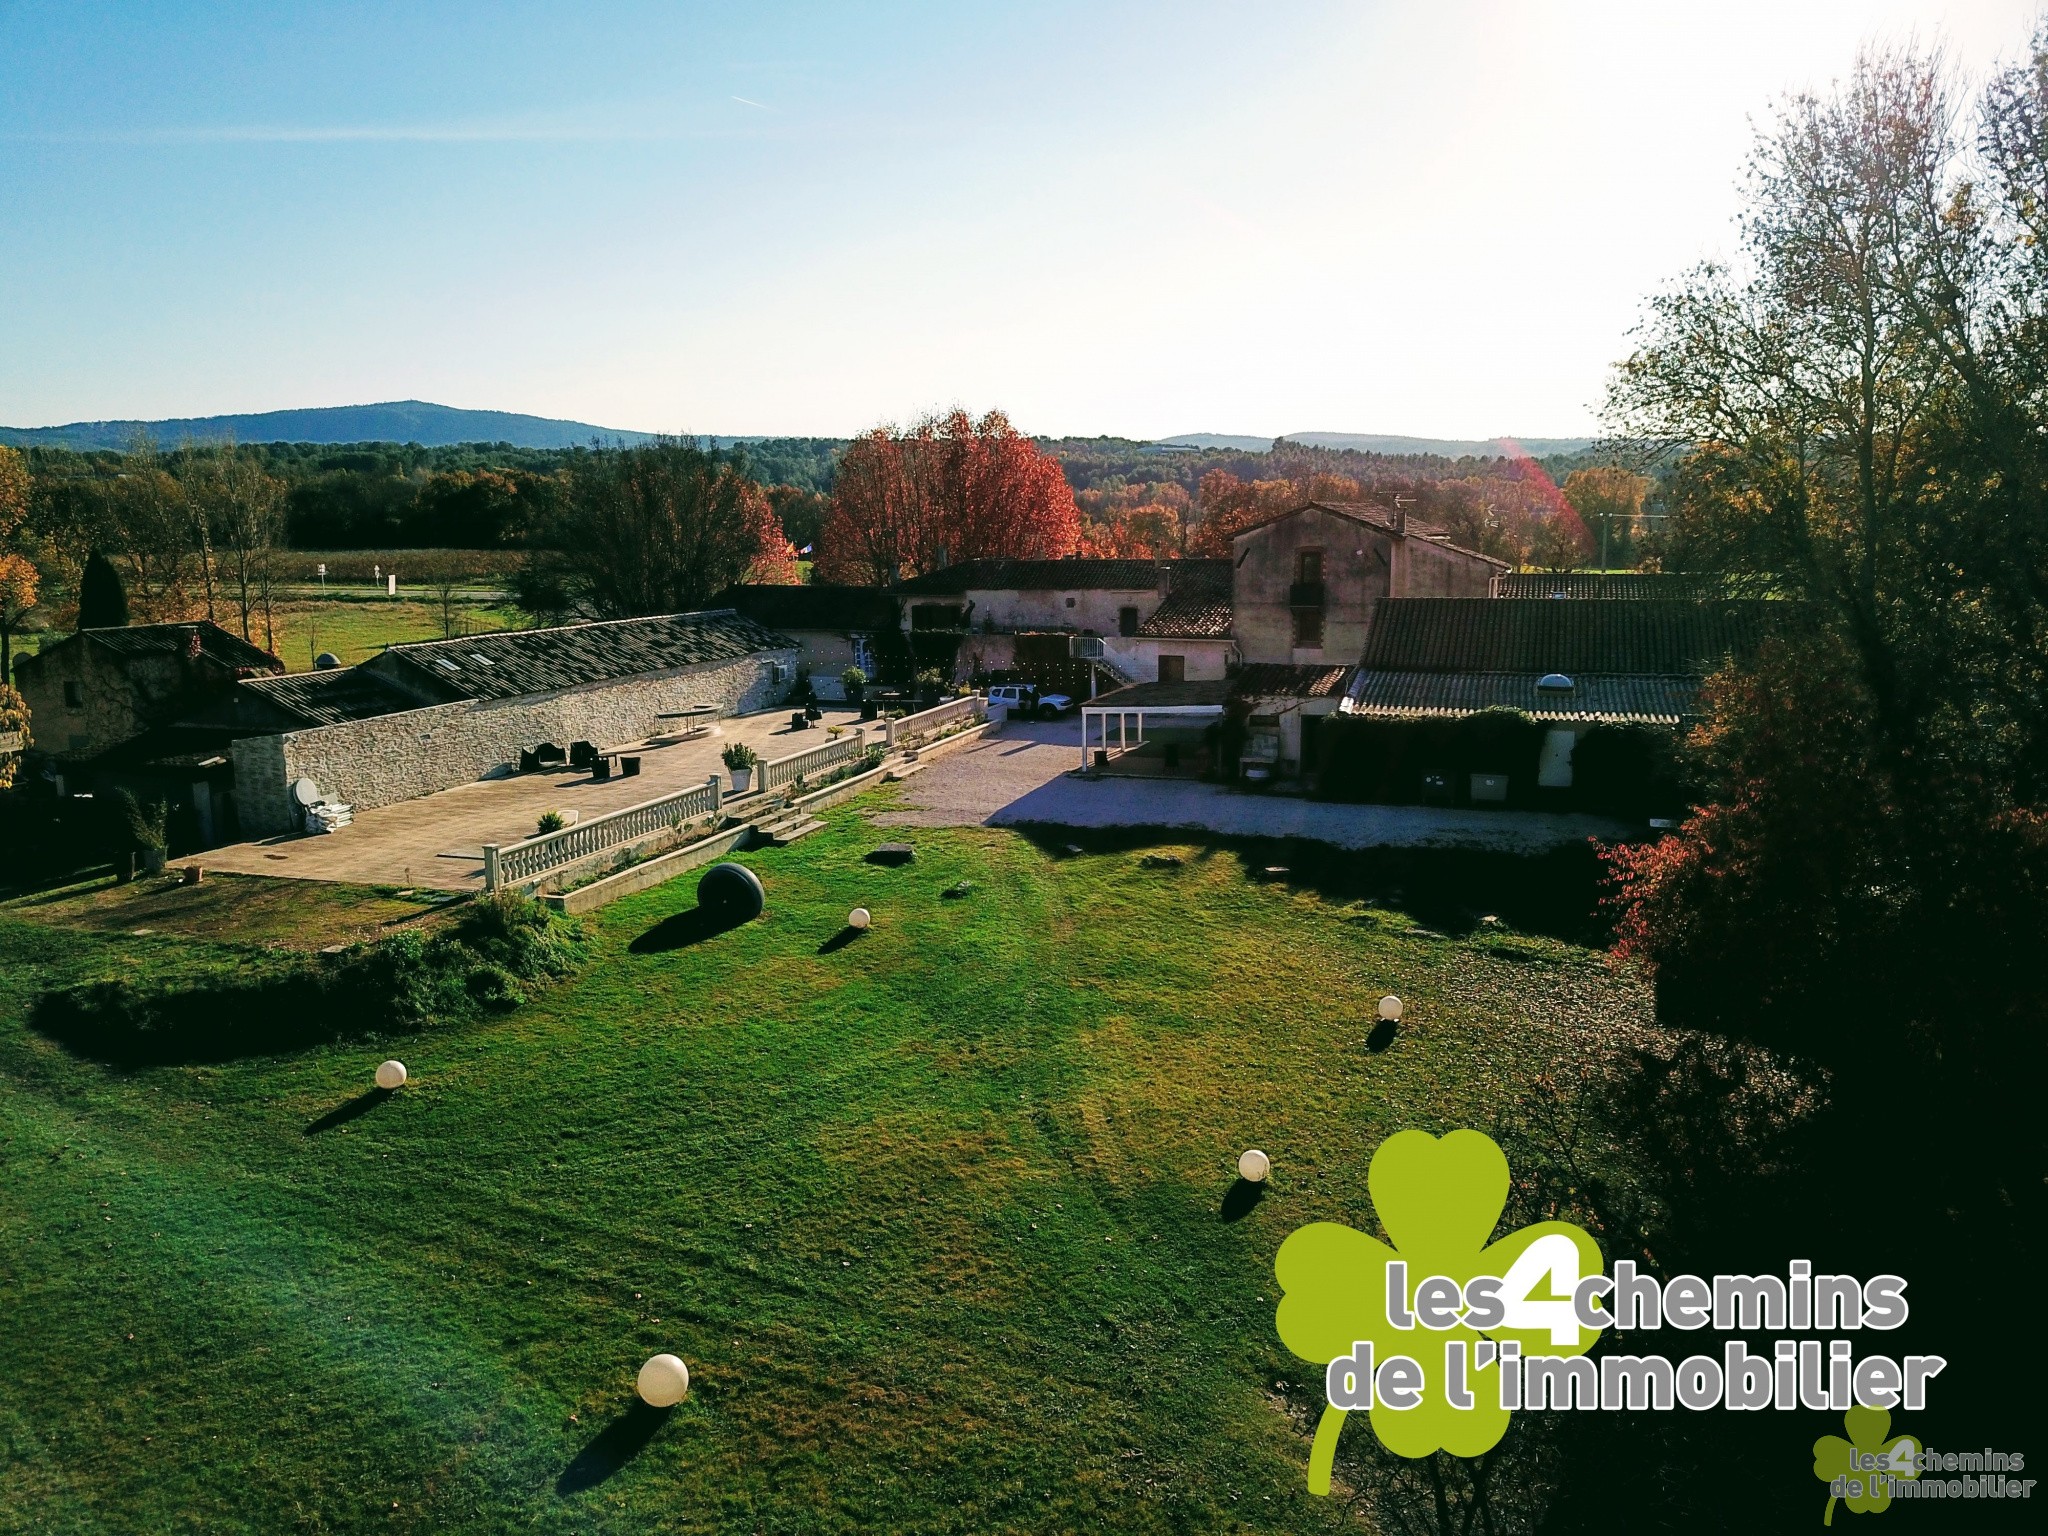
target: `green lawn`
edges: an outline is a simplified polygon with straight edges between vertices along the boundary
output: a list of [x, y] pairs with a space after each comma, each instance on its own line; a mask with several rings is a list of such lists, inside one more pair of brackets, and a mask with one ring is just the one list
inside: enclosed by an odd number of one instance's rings
[[[333, 596], [326, 599], [294, 598], [275, 604], [276, 653], [291, 673], [311, 670], [317, 653], [330, 650], [346, 664], [362, 662], [392, 644], [445, 638], [441, 609], [429, 598], [415, 593], [393, 599], [362, 595]], [[458, 634], [526, 627], [531, 620], [517, 609], [465, 596], [455, 613]], [[15, 637], [14, 654], [28, 655], [65, 637], [61, 633], [41, 631]], [[218, 609], [216, 621], [233, 633], [240, 634], [239, 610]], [[265, 636], [260, 613], [251, 622], [254, 642], [262, 646]]]
[[[89, 931], [0, 915], [0, 1531], [1309, 1531], [1341, 1528], [1342, 1507], [1302, 1488], [1320, 1376], [1287, 1355], [1273, 1332], [1272, 1255], [1287, 1231], [1315, 1218], [1366, 1221], [1366, 1158], [1395, 1128], [1482, 1125], [1544, 1064], [1601, 1050], [1648, 1009], [1597, 957], [1545, 939], [1436, 937], [1400, 914], [1250, 880], [1236, 855], [1185, 848], [1181, 867], [1148, 868], [1134, 850], [1055, 855], [1008, 831], [917, 832], [915, 865], [870, 867], [869, 800], [833, 813], [828, 830], [790, 849], [745, 856], [768, 883], [770, 913], [748, 927], [675, 948], [688, 878], [604, 910], [590, 969], [536, 1003], [484, 1026], [282, 1058], [125, 1073], [67, 1056], [21, 1023], [39, 988], [96, 977], [194, 974], [253, 963], [247, 944]], [[691, 1363], [693, 1395], [664, 1422], [631, 1406], [634, 1370], [660, 1349]], [[1254, 1143], [1275, 1157], [1271, 1194], [1241, 1220], [1221, 1219], [1237, 1151]], [[1408, 999], [1408, 1026], [1384, 1053], [1364, 1044], [1376, 998], [1390, 989]], [[357, 1101], [386, 1050], [406, 1059], [414, 1081], [388, 1102]], [[868, 936], [829, 946], [856, 902], [876, 913]], [[307, 1128], [339, 1107], [364, 1111], [315, 1135]]]

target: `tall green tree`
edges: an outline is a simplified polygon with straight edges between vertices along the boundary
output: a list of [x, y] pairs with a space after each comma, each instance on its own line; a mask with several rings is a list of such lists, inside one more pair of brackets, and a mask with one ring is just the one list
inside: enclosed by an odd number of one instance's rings
[[520, 601], [532, 611], [550, 619], [573, 613], [608, 619], [706, 608], [717, 594], [740, 581], [792, 582], [797, 578], [792, 555], [763, 489], [747, 475], [743, 457], [678, 439], [660, 439], [644, 446], [591, 453], [572, 469], [558, 510], [538, 531], [544, 547], [535, 551], [518, 583]]
[[127, 594], [118, 570], [104, 554], [94, 551], [87, 559], [81, 572], [79, 592], [78, 628], [87, 629], [126, 627], [130, 621]]
[[1628, 939], [1702, 1021], [1768, 1020], [1811, 1045], [1844, 1043], [1843, 1018], [1867, 1047], [1954, 1029], [1988, 1040], [2048, 998], [2036, 969], [2018, 961], [2040, 934], [2048, 873], [2048, 395], [2044, 380], [2048, 278], [2036, 228], [2048, 175], [2048, 31], [2028, 67], [2003, 76], [1979, 105], [1973, 140], [1937, 61], [1906, 51], [1867, 53], [1839, 93], [1795, 97], [1757, 147], [1750, 171], [1740, 267], [1701, 269], [1657, 301], [1609, 402], [1622, 431], [1691, 445], [1674, 485], [1675, 536], [1689, 564], [1744, 573], [1799, 602], [1806, 624], [1717, 688], [1699, 746], [1717, 795], [1678, 839], [1625, 863]]

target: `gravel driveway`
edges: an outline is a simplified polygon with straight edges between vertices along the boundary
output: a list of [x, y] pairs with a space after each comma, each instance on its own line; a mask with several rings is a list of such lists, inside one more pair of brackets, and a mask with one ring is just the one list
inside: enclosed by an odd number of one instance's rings
[[1275, 794], [1238, 792], [1213, 784], [1176, 780], [1066, 777], [1081, 761], [1079, 721], [1009, 724], [1002, 732], [936, 762], [903, 784], [904, 809], [874, 814], [870, 820], [888, 826], [1018, 825], [1035, 823], [1080, 827], [1158, 827], [1267, 838], [1297, 837], [1355, 849], [1374, 847], [1459, 847], [1534, 854], [1591, 837], [1612, 838], [1641, 834], [1640, 826], [1594, 815], [1424, 807], [1335, 804]]

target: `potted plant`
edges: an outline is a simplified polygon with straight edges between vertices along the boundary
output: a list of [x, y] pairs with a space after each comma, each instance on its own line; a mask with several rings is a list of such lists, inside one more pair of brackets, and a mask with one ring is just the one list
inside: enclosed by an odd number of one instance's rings
[[721, 755], [724, 763], [730, 772], [733, 794], [745, 794], [750, 790], [754, 766], [760, 761], [758, 754], [744, 742], [732, 742], [724, 748]]
[[937, 667], [918, 670], [915, 680], [920, 708], [929, 708], [937, 704], [945, 677]]
[[568, 823], [561, 813], [555, 810], [546, 810], [537, 820], [536, 835], [546, 835], [564, 829]]
[[841, 673], [840, 680], [845, 700], [849, 703], [857, 704], [862, 702], [865, 688], [868, 680], [865, 670], [857, 666], [850, 666]]

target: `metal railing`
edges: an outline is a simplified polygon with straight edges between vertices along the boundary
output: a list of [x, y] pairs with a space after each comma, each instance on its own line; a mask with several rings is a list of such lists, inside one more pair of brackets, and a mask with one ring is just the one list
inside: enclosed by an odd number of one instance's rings
[[484, 881], [486, 891], [531, 883], [555, 869], [718, 814], [721, 802], [720, 779], [714, 775], [699, 785], [507, 845], [484, 844]]
[[891, 722], [888, 734], [888, 744], [892, 749], [901, 750], [915, 746], [961, 722], [986, 718], [987, 700], [983, 695], [970, 695]]
[[758, 788], [766, 794], [798, 780], [860, 757], [867, 751], [867, 745], [862, 728], [855, 726], [819, 745], [758, 764]]

